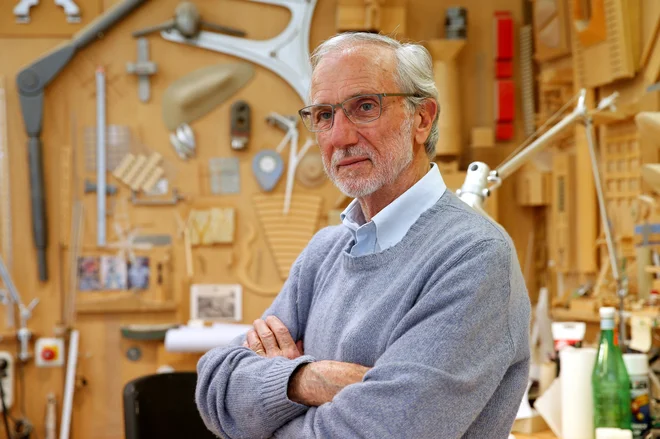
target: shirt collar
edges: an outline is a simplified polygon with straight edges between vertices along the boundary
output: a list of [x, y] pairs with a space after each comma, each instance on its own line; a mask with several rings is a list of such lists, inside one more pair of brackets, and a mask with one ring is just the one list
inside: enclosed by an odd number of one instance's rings
[[[421, 214], [437, 202], [447, 189], [439, 169], [435, 163], [431, 163], [431, 169], [414, 185], [378, 213], [372, 219], [376, 226], [377, 240], [379, 247], [383, 249], [393, 246], [402, 239]], [[340, 215], [341, 221], [351, 232], [354, 237], [358, 228], [364, 225], [366, 221], [358, 200], [354, 199]]]

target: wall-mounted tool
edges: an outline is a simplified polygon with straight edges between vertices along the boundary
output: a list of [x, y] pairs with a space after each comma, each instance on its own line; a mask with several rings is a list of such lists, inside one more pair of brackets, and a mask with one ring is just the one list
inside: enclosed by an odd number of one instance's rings
[[17, 85], [23, 118], [28, 138], [28, 146], [33, 233], [37, 254], [39, 277], [40, 281], [46, 281], [48, 277], [46, 252], [47, 244], [47, 232], [42, 157], [42, 147], [41, 136], [43, 112], [44, 90], [72, 58], [76, 52], [105, 34], [109, 28], [147, 0], [125, 0], [109, 9], [79, 32], [68, 42], [49, 52], [21, 71], [17, 76]]
[[[130, 152], [130, 146], [132, 142], [129, 126], [110, 124], [106, 126], [106, 134], [105, 138], [106, 148], [106, 159], [105, 157], [106, 170], [110, 172], [114, 171], [127, 154]], [[85, 126], [84, 131], [85, 169], [90, 172], [96, 172], [97, 168], [97, 143], [96, 141], [98, 132], [96, 126]]]
[[172, 197], [168, 199], [152, 198], [154, 199], [144, 199], [138, 198], [136, 191], [131, 191], [131, 201], [133, 205], [142, 206], [169, 206], [176, 205], [180, 201], [185, 200], [185, 196], [181, 195], [176, 188], [172, 190]]
[[325, 173], [320, 152], [316, 151], [307, 153], [298, 164], [296, 174], [298, 181], [307, 187], [312, 188], [320, 187], [328, 180]]
[[309, 138], [298, 153], [298, 138], [299, 136], [297, 128], [298, 119], [294, 117], [285, 117], [275, 113], [271, 113], [266, 120], [268, 124], [278, 127], [287, 132], [285, 136], [275, 150], [279, 155], [289, 140], [289, 156], [287, 172], [287, 181], [286, 185], [283, 212], [286, 216], [290, 208], [294, 179], [298, 163], [308, 150], [314, 143], [310, 138]]
[[97, 162], [96, 166], [98, 191], [97, 192], [97, 246], [102, 247], [106, 245], [106, 165], [105, 161], [106, 157], [106, 110], [105, 87], [105, 70], [100, 66], [96, 71], [96, 102], [97, 106], [96, 121], [97, 134], [96, 139], [97, 152], [96, 154]]
[[235, 208], [216, 208], [205, 210], [192, 209], [186, 222], [189, 228], [190, 238], [190, 242], [192, 246], [205, 245], [210, 245], [220, 243], [231, 243], [234, 241], [235, 221]]
[[153, 26], [137, 31], [133, 32], [133, 37], [141, 37], [150, 33], [158, 31], [168, 31], [174, 29], [176, 30], [187, 38], [193, 38], [197, 37], [202, 27], [226, 34], [242, 37], [246, 35], [244, 31], [208, 22], [202, 20], [195, 3], [185, 1], [178, 4], [175, 10], [175, 14], [173, 18], [161, 24]]
[[272, 191], [282, 175], [284, 166], [281, 156], [278, 152], [271, 150], [265, 149], [255, 155], [252, 166], [254, 174], [258, 184], [264, 191], [268, 192]]
[[149, 157], [141, 154], [136, 157], [132, 154], [127, 154], [113, 173], [114, 177], [131, 188], [133, 192], [141, 190], [146, 192], [150, 191], [164, 174], [164, 169], [159, 164], [162, 158], [160, 154], [156, 152], [152, 152]]
[[251, 125], [251, 109], [247, 102], [240, 100], [231, 105], [230, 115], [231, 137], [231, 148], [235, 150], [242, 150], [246, 148], [249, 140]]
[[[84, 193], [96, 193], [98, 189], [98, 185], [94, 182], [90, 180], [84, 180]], [[105, 187], [106, 191], [106, 195], [116, 195], [118, 190], [117, 186], [113, 185], [106, 185]]]
[[275, 37], [267, 40], [254, 40], [244, 39], [207, 31], [201, 31], [193, 40], [175, 29], [161, 32], [163, 38], [169, 41], [187, 44], [239, 57], [260, 65], [274, 72], [286, 81], [296, 92], [303, 102], [307, 102], [311, 73], [311, 65], [309, 57], [309, 41], [311, 21], [317, 0], [250, 0], [256, 3], [264, 3], [282, 6], [290, 10], [291, 14], [291, 19], [284, 31]]
[[137, 43], [137, 62], [128, 62], [126, 65], [127, 72], [138, 76], [138, 95], [141, 101], [147, 103], [150, 98], [150, 81], [149, 77], [153, 75], [157, 72], [157, 67], [155, 63], [149, 60], [149, 41], [145, 38], [138, 38]]
[[240, 170], [238, 158], [232, 157], [230, 158], [210, 158], [208, 164], [209, 168], [211, 193], [216, 195], [240, 193]]
[[194, 136], [189, 124], [205, 115], [227, 100], [247, 83], [254, 76], [254, 67], [247, 63], [227, 63], [201, 68], [177, 80], [168, 87], [163, 96], [162, 106], [164, 123], [170, 132], [170, 141], [179, 155], [184, 160], [193, 155], [195, 146]]
[[[30, 8], [39, 4], [39, 0], [22, 0], [14, 7], [13, 12], [16, 17], [16, 23], [30, 23]], [[72, 23], [79, 23], [81, 20], [80, 13], [80, 9], [73, 0], [54, 0], [54, 2], [57, 6], [61, 6], [66, 14], [67, 22]]]

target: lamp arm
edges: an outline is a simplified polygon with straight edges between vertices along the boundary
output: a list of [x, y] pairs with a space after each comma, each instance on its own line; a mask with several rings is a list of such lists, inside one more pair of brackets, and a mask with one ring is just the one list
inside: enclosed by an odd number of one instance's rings
[[521, 151], [510, 160], [501, 165], [493, 171], [493, 175], [498, 177], [503, 180], [509, 177], [531, 158], [531, 156], [537, 152], [546, 145], [566, 128], [571, 125], [580, 118], [586, 116], [587, 110], [585, 103], [586, 94], [586, 90], [582, 89], [577, 104], [574, 110], [555, 125], [549, 129], [537, 139]]

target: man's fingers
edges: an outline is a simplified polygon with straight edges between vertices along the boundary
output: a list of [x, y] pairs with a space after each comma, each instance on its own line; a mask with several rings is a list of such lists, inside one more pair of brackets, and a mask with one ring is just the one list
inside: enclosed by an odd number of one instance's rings
[[297, 356], [297, 349], [288, 329], [276, 316], [268, 316], [265, 321], [274, 335], [278, 343], [279, 347], [283, 352], [284, 356], [288, 357], [292, 355]]
[[299, 340], [296, 342], [296, 346], [298, 350], [301, 355], [304, 355], [304, 349], [303, 340]]
[[264, 320], [260, 319], [254, 320], [253, 326], [267, 354], [268, 353], [276, 353], [273, 351], [279, 350], [279, 346], [275, 337], [273, 333]]
[[253, 350], [256, 353], [260, 355], [265, 356], [266, 352], [259, 337], [255, 331], [251, 329], [248, 331], [246, 339], [249, 348]]

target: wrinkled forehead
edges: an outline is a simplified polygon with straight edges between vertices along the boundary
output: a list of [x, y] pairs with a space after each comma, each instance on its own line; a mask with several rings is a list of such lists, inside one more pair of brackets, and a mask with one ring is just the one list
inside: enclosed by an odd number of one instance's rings
[[393, 51], [386, 48], [374, 45], [364, 45], [356, 47], [342, 48], [327, 54], [323, 57], [314, 70], [312, 77], [310, 94], [312, 103], [337, 103], [357, 94], [368, 93], [393, 92], [395, 85], [395, 77], [396, 61]]

